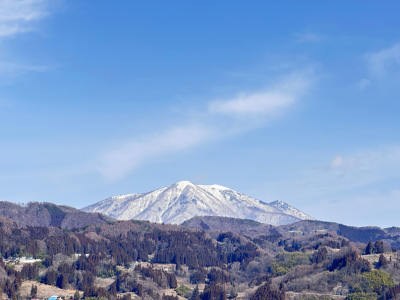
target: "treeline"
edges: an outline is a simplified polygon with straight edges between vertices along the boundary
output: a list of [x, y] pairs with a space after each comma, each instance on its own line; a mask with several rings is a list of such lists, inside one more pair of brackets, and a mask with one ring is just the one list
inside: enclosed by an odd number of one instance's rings
[[273, 289], [271, 285], [271, 281], [268, 279], [266, 283], [258, 288], [251, 298], [251, 300], [285, 300], [286, 292], [285, 284], [282, 282], [279, 287], [279, 289]]
[[[226, 264], [234, 262], [240, 262], [243, 268], [251, 261], [260, 254], [256, 245], [250, 241], [243, 242], [236, 236], [228, 234], [230, 246], [229, 250], [223, 247], [224, 242], [217, 243], [203, 232], [187, 231], [158, 231], [146, 233], [136, 232], [132, 230], [119, 235], [109, 234], [102, 234], [101, 229], [92, 234], [102, 235], [97, 239], [88, 238], [88, 232], [76, 229], [71, 231], [52, 228], [27, 226], [20, 228], [0, 227], [0, 253], [6, 258], [25, 255], [44, 258], [42, 264], [47, 270], [43, 277], [39, 278], [37, 265], [26, 264], [20, 272], [8, 270], [9, 278], [1, 288], [11, 299], [17, 293], [22, 279], [35, 279], [49, 285], [53, 285], [63, 289], [74, 288], [84, 292], [85, 297], [96, 297], [111, 296], [125, 288], [139, 294], [147, 293], [143, 288], [139, 280], [119, 276], [109, 290], [94, 287], [95, 276], [103, 276], [108, 277], [116, 274], [116, 265], [123, 266], [128, 266], [135, 262], [147, 262], [151, 256], [154, 263], [174, 263], [179, 270], [181, 265], [187, 265], [193, 272], [192, 282], [209, 282], [213, 284], [228, 283], [233, 282], [226, 270]], [[154, 282], [160, 287], [177, 288], [175, 274], [149, 268], [136, 268], [135, 273]], [[58, 254], [69, 255], [82, 253], [75, 263], [60, 263], [57, 268], [53, 267], [53, 257]], [[213, 267], [209, 273], [204, 270], [209, 267]], [[54, 215], [59, 216], [57, 210]], [[215, 292], [210, 290], [211, 295]]]
[[[14, 299], [17, 295], [19, 289], [22, 283], [22, 272], [18, 272], [12, 268], [7, 268], [2, 258], [0, 258], [0, 268], [3, 269], [7, 276], [5, 279], [4, 277], [1, 284], [0, 282], [0, 292], [1, 292], [7, 295], [10, 299]], [[24, 271], [24, 276], [28, 276], [26, 268]]]
[[[108, 224], [106, 230], [102, 226], [70, 230], [61, 230], [57, 228], [29, 227], [18, 228], [5, 226], [0, 228], [0, 251], [4, 257], [28, 255], [44, 258], [40, 264], [25, 264], [19, 272], [1, 265], [7, 275], [1, 283], [0, 288], [10, 299], [14, 299], [18, 293], [22, 280], [35, 280], [64, 289], [76, 289], [82, 291], [85, 297], [114, 299], [118, 293], [134, 293], [140, 296], [157, 299], [176, 300], [171, 296], [161, 296], [160, 289], [177, 289], [177, 276], [185, 277], [193, 284], [206, 284], [204, 291], [200, 294], [198, 288], [189, 292], [195, 300], [227, 299], [226, 291], [242, 284], [253, 287], [259, 286], [254, 295], [248, 295], [252, 300], [265, 299], [284, 300], [287, 286], [292, 291], [296, 280], [300, 283], [303, 276], [316, 275], [312, 278], [327, 278], [334, 283], [334, 276], [345, 278], [355, 278], [360, 275], [359, 280], [367, 280], [365, 276], [373, 273], [369, 262], [363, 259], [359, 253], [372, 254], [382, 254], [385, 250], [382, 240], [369, 243], [358, 250], [345, 238], [334, 233], [330, 233], [291, 237], [276, 233], [258, 235], [254, 238], [229, 232], [221, 233], [214, 239], [204, 232], [187, 230], [168, 230], [152, 229], [148, 231], [122, 230], [114, 230], [114, 224]], [[374, 292], [382, 298], [393, 299], [400, 295], [400, 286], [379, 286]], [[95, 277], [113, 278], [113, 282], [109, 288], [95, 287]], [[381, 255], [376, 268], [380, 271], [393, 266], [389, 257]], [[177, 265], [175, 271], [154, 268], [153, 263]], [[70, 256], [77, 253], [81, 255], [75, 260], [63, 257], [60, 264], [60, 254]], [[269, 276], [276, 276], [276, 282], [286, 282], [279, 287], [271, 282]], [[130, 267], [128, 272], [120, 273], [118, 266]], [[39, 267], [47, 269], [40, 272], [44, 276], [39, 276]]]
[[370, 240], [367, 245], [365, 252], [367, 255], [372, 254], [379, 254], [384, 253], [384, 246], [383, 241], [379, 240], [377, 240], [373, 245], [371, 240]]
[[340, 249], [346, 247], [350, 245], [350, 241], [347, 239], [340, 237], [341, 238], [336, 237], [330, 233], [320, 234], [307, 236], [306, 238], [302, 237], [297, 239], [296, 238], [290, 239], [282, 239], [284, 238], [279, 239], [278, 244], [279, 246], [283, 246], [285, 251], [291, 252], [317, 250], [323, 247], [329, 247], [335, 249]]
[[[340, 224], [339, 225], [339, 234], [340, 234], [345, 237], [354, 242], [368, 243], [368, 241], [375, 241], [380, 239], [384, 239], [386, 235], [387, 236], [386, 232], [379, 228], [360, 228], [348, 226]], [[392, 238], [394, 237], [389, 237]]]
[[[127, 273], [119, 274], [116, 279], [111, 285], [109, 291], [110, 295], [115, 295], [118, 293], [126, 293], [131, 292], [135, 293], [142, 298], [145, 295], [152, 297], [154, 296], [154, 290], [144, 285], [143, 281], [151, 280], [153, 282], [159, 287], [163, 289], [169, 288], [173, 289], [177, 288], [177, 282], [175, 274], [169, 273], [163, 270], [155, 269], [151, 267], [142, 267], [138, 265], [135, 268], [133, 273]], [[138, 280], [139, 277], [142, 280]]]

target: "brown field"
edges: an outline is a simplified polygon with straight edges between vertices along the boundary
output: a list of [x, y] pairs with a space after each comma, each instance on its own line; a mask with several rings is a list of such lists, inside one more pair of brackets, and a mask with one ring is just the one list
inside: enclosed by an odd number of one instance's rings
[[[48, 298], [53, 295], [56, 295], [62, 297], [73, 297], [74, 294], [76, 290], [71, 289], [71, 290], [60, 289], [60, 288], [53, 286], [47, 285], [33, 281], [30, 280], [22, 282], [22, 285], [20, 289], [20, 293], [22, 297], [25, 297], [30, 296], [30, 293], [32, 285], [36, 285], [38, 288], [38, 292], [37, 294], [38, 298]], [[79, 292], [82, 297], [83, 293], [84, 292], [79, 291]]]

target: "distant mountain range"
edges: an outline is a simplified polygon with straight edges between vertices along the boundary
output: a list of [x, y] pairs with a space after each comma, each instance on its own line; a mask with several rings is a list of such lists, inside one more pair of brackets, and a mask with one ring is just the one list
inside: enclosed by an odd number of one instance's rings
[[119, 220], [127, 220], [131, 219], [146, 220], [158, 223], [163, 223], [180, 224], [187, 220], [197, 216], [216, 216], [254, 220], [258, 222], [276, 225], [290, 224], [302, 220], [315, 220], [312, 217], [281, 201], [276, 201], [269, 203], [265, 203], [223, 186], [217, 185], [197, 185], [187, 181], [182, 181], [169, 186], [147, 193], [138, 193], [111, 197], [89, 206], [82, 208], [83, 211], [93, 213], [98, 212]]
[[[84, 212], [72, 207], [47, 203], [32, 202], [25, 205], [20, 205], [13, 203], [0, 201], [0, 227], [9, 226], [13, 228], [27, 226], [58, 227], [64, 229], [82, 228], [93, 225], [99, 230], [110, 235], [117, 235], [130, 230], [144, 231], [149, 230], [179, 230], [186, 228], [204, 230], [215, 238], [222, 232], [233, 232], [256, 238], [260, 236], [280, 236], [298, 239], [311, 234], [326, 236], [333, 233], [347, 238], [353, 242], [360, 242], [365, 244], [371, 241], [381, 240], [395, 249], [400, 249], [400, 228], [396, 227], [385, 228], [373, 227], [354, 227], [336, 223], [315, 220], [303, 213], [281, 201], [277, 201], [267, 204], [260, 202], [261, 207], [273, 207], [272, 211], [264, 211], [259, 215], [264, 217], [271, 213], [273, 220], [281, 223], [275, 225], [251, 219], [230, 217], [214, 215], [199, 215], [186, 220], [180, 225], [161, 225], [160, 222], [150, 223], [138, 220], [132, 220], [131, 222], [119, 221], [111, 217], [98, 212]], [[259, 201], [221, 186], [206, 186], [198, 185], [201, 189], [217, 190], [221, 193], [225, 191], [226, 201], [233, 201], [229, 211], [238, 210], [239, 205], [243, 208], [243, 212], [253, 214], [254, 207], [245, 207], [252, 201]], [[169, 188], [173, 187], [173, 192], [186, 183], [181, 182], [166, 188], [162, 189], [165, 194]], [[180, 201], [192, 202], [187, 199], [183, 200], [187, 190], [183, 188]], [[123, 199], [127, 196], [118, 196], [103, 200], [107, 203], [114, 198]], [[205, 209], [200, 213], [211, 214], [210, 210]], [[114, 206], [118, 211], [118, 204], [125, 203], [121, 201]], [[138, 195], [148, 195], [154, 192], [146, 194], [135, 194]], [[169, 211], [167, 206], [164, 211]], [[124, 207], [130, 207], [126, 203]], [[190, 189], [192, 184], [188, 183]], [[214, 190], [214, 194], [219, 194]]]
[[99, 224], [114, 220], [113, 218], [99, 213], [89, 213], [81, 211], [75, 208], [63, 205], [57, 205], [50, 203], [43, 203], [33, 202], [26, 205], [20, 205], [3, 201], [0, 204], [0, 218], [0, 224], [7, 218], [13, 220], [20, 226], [37, 226], [48, 227], [52, 226], [64, 229], [80, 228], [88, 225]]
[[370, 241], [374, 242], [381, 239], [388, 247], [387, 251], [391, 251], [390, 247], [396, 249], [400, 249], [400, 228], [397, 227], [383, 228], [373, 226], [359, 227], [347, 226], [339, 223], [314, 220], [303, 220], [295, 223], [278, 226], [273, 226], [255, 221], [251, 220], [211, 216], [199, 216], [183, 222], [182, 226], [186, 227], [206, 231], [215, 239], [222, 232], [232, 232], [242, 234], [253, 238], [279, 235], [301, 240], [303, 236], [315, 235], [316, 236], [329, 236], [333, 233], [345, 237], [353, 242], [357, 242], [366, 244]]

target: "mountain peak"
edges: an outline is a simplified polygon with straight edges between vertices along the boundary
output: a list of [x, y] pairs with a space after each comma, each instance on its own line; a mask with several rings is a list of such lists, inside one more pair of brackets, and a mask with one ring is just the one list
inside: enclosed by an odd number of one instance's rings
[[187, 186], [194, 186], [196, 185], [189, 181], [180, 181], [170, 186], [173, 187], [173, 186], [176, 187], [185, 188]]
[[288, 204], [280, 200], [277, 200], [272, 202], [268, 203], [271, 205], [277, 205], [288, 206]]
[[81, 209], [88, 212], [100, 212], [120, 220], [136, 219], [143, 220], [148, 220], [152, 222], [180, 224], [186, 220], [190, 219], [196, 216], [220, 216], [234, 218], [250, 219], [256, 221], [276, 225], [280, 225], [292, 223], [304, 219], [314, 219], [309, 216], [285, 204], [284, 202], [280, 203], [275, 202], [268, 204], [245, 195], [229, 188], [214, 184], [212, 185], [196, 185], [189, 181], [180, 181], [170, 186], [147, 193], [141, 194], [132, 194], [109, 198]]

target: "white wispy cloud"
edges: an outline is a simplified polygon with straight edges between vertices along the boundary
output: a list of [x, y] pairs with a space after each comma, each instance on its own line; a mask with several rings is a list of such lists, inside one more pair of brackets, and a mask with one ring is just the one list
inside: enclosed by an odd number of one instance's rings
[[352, 173], [357, 173], [364, 172], [376, 174], [380, 176], [386, 174], [390, 175], [389, 170], [400, 170], [400, 147], [390, 147], [382, 149], [366, 150], [357, 153], [352, 155], [342, 156], [337, 156], [333, 158], [329, 165], [329, 172]]
[[200, 125], [193, 125], [185, 127], [176, 127], [151, 137], [140, 140], [135, 140], [124, 144], [104, 154], [100, 159], [97, 166], [97, 170], [106, 178], [111, 181], [120, 179], [133, 169], [142, 164], [146, 163], [153, 158], [158, 156], [181, 151], [194, 147], [212, 138], [212, 132], [208, 129]]
[[0, 76], [3, 80], [1, 82], [6, 84], [12, 82], [13, 78], [26, 73], [29, 72], [45, 72], [51, 69], [52, 68], [51, 66], [47, 66], [33, 65], [21, 63], [11, 62], [8, 61], [0, 55]]
[[50, 14], [50, 6], [53, 6], [58, 0], [51, 1], [49, 0], [2, 0], [0, 3], [0, 76], [3, 78], [9, 79], [24, 73], [32, 71], [42, 71], [46, 69], [46, 67], [27, 64], [19, 62], [19, 59], [9, 54], [7, 56], [4, 44], [6, 39], [10, 39], [20, 34], [35, 31], [37, 28], [37, 22], [46, 17]]
[[47, 16], [49, 12], [49, 0], [2, 0], [0, 3], [0, 37], [7, 37], [15, 35], [21, 33], [29, 31], [34, 30], [34, 22], [39, 20]]
[[384, 49], [374, 53], [367, 54], [366, 57], [369, 63], [371, 71], [372, 71], [373, 75], [378, 76], [382, 76], [386, 74], [390, 70], [394, 67], [398, 70], [400, 66], [400, 42], [388, 48]]
[[[400, 206], [400, 196], [399, 189], [394, 182], [400, 181], [400, 145], [394, 145], [378, 148], [360, 149], [351, 153], [345, 153], [333, 156], [318, 166], [311, 166], [292, 171], [292, 178], [287, 178], [280, 180], [263, 182], [263, 186], [268, 186], [264, 199], [284, 199], [294, 206], [298, 206], [317, 219], [334, 221], [352, 225], [364, 226], [369, 225], [392, 226], [397, 223]], [[389, 214], [388, 206], [393, 208], [389, 212], [394, 214], [384, 220], [380, 218], [380, 223], [371, 223], [369, 218], [380, 213]]]
[[311, 43], [320, 42], [326, 39], [321, 35], [316, 33], [310, 32], [302, 32], [296, 34], [296, 41], [300, 43]]
[[[262, 92], [254, 92], [229, 100], [209, 102], [208, 111], [197, 111], [195, 117], [183, 124], [174, 124], [170, 129], [157, 134], [150, 134], [150, 138], [139, 139], [134, 137], [130, 140], [124, 142], [112, 149], [107, 151], [101, 155], [96, 164], [97, 171], [110, 181], [119, 180], [136, 168], [155, 158], [190, 149], [209, 142], [246, 133], [265, 124], [262, 120], [281, 113], [283, 109], [287, 108], [299, 100], [312, 87], [313, 83], [310, 74], [296, 72], [286, 77]], [[257, 116], [257, 120], [253, 118], [236, 118], [250, 115]], [[226, 114], [228, 118], [221, 118], [220, 114]]]
[[314, 81], [311, 77], [301, 73], [295, 73], [288, 76], [278, 83], [266, 90], [250, 93], [238, 93], [240, 94], [232, 99], [218, 101], [214, 101], [209, 104], [209, 110], [211, 113], [215, 113], [241, 117], [242, 116], [259, 116], [272, 115], [280, 112], [284, 109], [292, 105], [302, 97], [311, 88]]
[[[300, 171], [296, 175], [296, 179], [274, 183], [280, 192], [285, 191], [284, 186], [290, 186], [296, 198], [301, 197], [307, 198], [314, 197], [322, 197], [366, 186], [387, 180], [391, 180], [400, 177], [400, 146], [393, 146], [377, 149], [369, 149], [361, 150], [355, 153], [351, 153], [333, 156], [330, 161], [325, 164]], [[287, 197], [294, 197], [292, 195]]]
[[300, 185], [304, 189], [316, 194], [323, 194], [327, 192], [339, 192], [349, 190], [363, 186], [365, 186], [382, 181], [399, 177], [400, 167], [400, 146], [392, 146], [378, 149], [371, 149], [361, 150], [355, 153], [343, 155], [338, 155], [332, 158], [332, 160], [324, 166], [313, 168], [304, 172]]
[[365, 78], [361, 79], [357, 84], [357, 87], [362, 90], [369, 86], [371, 83], [371, 81], [369, 79]]

